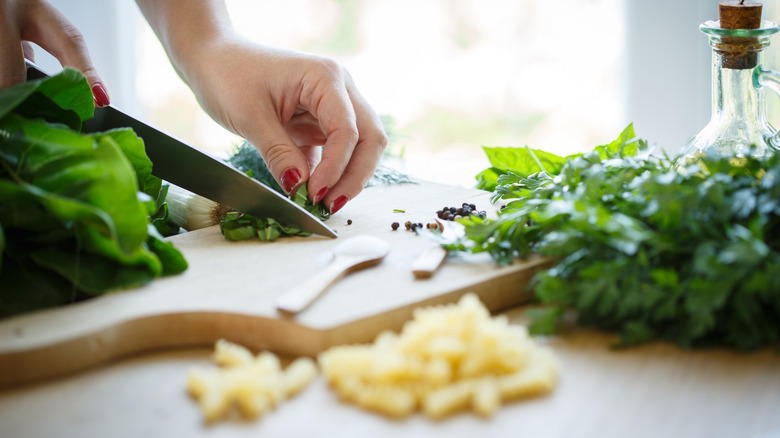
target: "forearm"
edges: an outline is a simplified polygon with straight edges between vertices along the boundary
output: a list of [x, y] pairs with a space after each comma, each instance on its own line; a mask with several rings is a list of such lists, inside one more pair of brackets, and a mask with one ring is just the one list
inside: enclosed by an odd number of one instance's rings
[[223, 0], [135, 0], [138, 6], [163, 46], [173, 66], [184, 81], [192, 85], [194, 70], [198, 62], [203, 60], [202, 54], [206, 52], [210, 45], [218, 44], [233, 36], [232, 26]]

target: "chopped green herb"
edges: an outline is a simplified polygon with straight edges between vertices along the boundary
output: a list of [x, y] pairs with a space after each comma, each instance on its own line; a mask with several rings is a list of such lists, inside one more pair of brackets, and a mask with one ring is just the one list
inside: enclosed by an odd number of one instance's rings
[[[257, 238], [261, 241], [275, 241], [278, 237], [299, 236], [308, 236], [312, 234], [293, 227], [286, 226], [271, 218], [257, 218], [251, 215], [237, 212], [229, 212], [220, 223], [220, 230], [227, 240], [237, 241]], [[324, 220], [329, 217], [329, 212], [322, 202], [316, 205], [312, 204], [308, 197], [305, 183], [297, 191], [292, 200], [314, 215]]]
[[393, 209], [393, 212], [401, 213], [405, 213], [406, 211], [403, 209]]
[[732, 158], [705, 156], [698, 161], [676, 167], [674, 158], [651, 156], [644, 141], [633, 139], [631, 126], [617, 141], [594, 152], [561, 159], [545, 157], [544, 171], [529, 165], [529, 156], [539, 154], [526, 148], [518, 151], [518, 157], [503, 157], [521, 164], [521, 168], [498, 172], [492, 200], [506, 204], [495, 221], [475, 217], [465, 220], [467, 237], [448, 249], [490, 253], [498, 264], [511, 263], [514, 257], [538, 253], [556, 258], [556, 266], [536, 275], [531, 284], [542, 307], [530, 313], [532, 333], [549, 334], [561, 328], [565, 314], [574, 309], [577, 323], [618, 333], [620, 347], [656, 340], [670, 341], [684, 347], [724, 345], [746, 350], [777, 344], [780, 340], [780, 229], [780, 155], [764, 158]]

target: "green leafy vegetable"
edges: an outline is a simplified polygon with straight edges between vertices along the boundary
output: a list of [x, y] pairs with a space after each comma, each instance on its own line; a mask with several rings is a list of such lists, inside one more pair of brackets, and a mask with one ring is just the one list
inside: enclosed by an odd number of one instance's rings
[[[308, 236], [312, 233], [282, 224], [272, 218], [258, 218], [251, 215], [237, 212], [229, 212], [220, 223], [221, 232], [227, 240], [237, 241], [257, 238], [261, 241], [275, 241], [278, 237], [299, 236]], [[291, 199], [297, 204], [313, 215], [323, 220], [329, 219], [329, 211], [322, 202], [314, 206], [308, 198], [306, 184], [303, 184]]]
[[[280, 237], [293, 236], [307, 236], [311, 234], [291, 227], [287, 227], [271, 218], [257, 218], [248, 214], [243, 214], [234, 212], [227, 215], [220, 223], [220, 229], [227, 240], [245, 240], [257, 237], [260, 241], [273, 241]], [[285, 194], [270, 172], [260, 154], [254, 146], [245, 141], [236, 147], [227, 162], [252, 177], [283, 194]], [[366, 186], [386, 184], [412, 183], [411, 179], [403, 173], [384, 165], [380, 164]], [[329, 210], [322, 201], [314, 206], [308, 198], [307, 185], [303, 184], [292, 197], [292, 201], [322, 220], [327, 220], [330, 215]]]
[[180, 272], [187, 267], [182, 255], [150, 224], [150, 214], [164, 217], [160, 179], [151, 176], [151, 163], [145, 154], [142, 142], [129, 128], [94, 134], [81, 134], [77, 130], [93, 111], [93, 98], [85, 78], [76, 70], [66, 69], [57, 76], [0, 90], [0, 220], [2, 260], [0, 271], [0, 313], [15, 313], [71, 302], [81, 297], [144, 284], [160, 276]]
[[[492, 166], [477, 175], [478, 188], [490, 191], [494, 191], [499, 184], [498, 179], [501, 175], [511, 173], [521, 177], [526, 177], [539, 172], [543, 172], [549, 175], [557, 175], [568, 160], [584, 155], [580, 153], [563, 157], [538, 149], [532, 149], [526, 146], [521, 148], [513, 147], [483, 147], [491, 165]], [[636, 146], [629, 141], [635, 137], [632, 123], [612, 142], [605, 145], [597, 146], [595, 150], [603, 160], [610, 155], [615, 155], [621, 147], [628, 147], [625, 153], [631, 155], [636, 153]]]
[[[566, 158], [558, 172], [549, 169], [524, 175], [505, 172], [497, 177], [493, 200], [507, 203], [496, 220], [465, 219], [467, 237], [448, 249], [490, 253], [499, 264], [511, 263], [513, 257], [538, 253], [556, 258], [555, 267], [537, 274], [532, 283], [541, 307], [530, 314], [534, 334], [549, 334], [560, 328], [565, 314], [574, 309], [577, 323], [617, 332], [620, 347], [662, 339], [686, 347], [725, 345], [744, 350], [779, 344], [780, 335], [780, 229], [780, 156], [732, 159], [708, 155], [695, 162], [675, 167], [675, 160], [651, 155], [644, 142], [633, 138], [632, 128], [611, 144], [587, 154]], [[514, 158], [528, 164], [527, 149]]]

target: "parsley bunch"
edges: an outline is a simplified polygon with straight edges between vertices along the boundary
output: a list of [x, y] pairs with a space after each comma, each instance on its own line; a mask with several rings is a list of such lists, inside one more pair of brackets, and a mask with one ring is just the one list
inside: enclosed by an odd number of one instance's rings
[[551, 334], [561, 327], [565, 316], [572, 313], [577, 323], [618, 333], [620, 347], [656, 340], [670, 341], [686, 348], [719, 344], [746, 350], [779, 343], [780, 330], [780, 155], [764, 158], [733, 158], [706, 156], [697, 161], [677, 166], [672, 158], [652, 156], [643, 141], [623, 137], [619, 145], [566, 159], [558, 174], [542, 171], [524, 175], [506, 172], [498, 176], [493, 198], [507, 203], [496, 220], [466, 219], [466, 238], [448, 248], [474, 252], [489, 252], [499, 264], [510, 263], [513, 257], [538, 253], [556, 258], [555, 267], [537, 274], [532, 283], [541, 308], [530, 311], [532, 333]]

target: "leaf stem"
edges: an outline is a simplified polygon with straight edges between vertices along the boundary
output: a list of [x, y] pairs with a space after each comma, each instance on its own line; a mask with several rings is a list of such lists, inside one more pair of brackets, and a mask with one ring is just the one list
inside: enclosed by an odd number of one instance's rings
[[549, 175], [550, 175], [549, 171], [547, 170], [541, 162], [533, 151], [534, 150], [530, 148], [526, 145], [525, 147], [531, 155], [534, 160], [538, 166], [542, 169], [542, 171]]
[[4, 160], [0, 159], [0, 163], [2, 163], [2, 166], [4, 170], [8, 172], [11, 177], [16, 183], [20, 184], [24, 184], [24, 181], [21, 180], [16, 172], [10, 166], [7, 162], [8, 161]]

